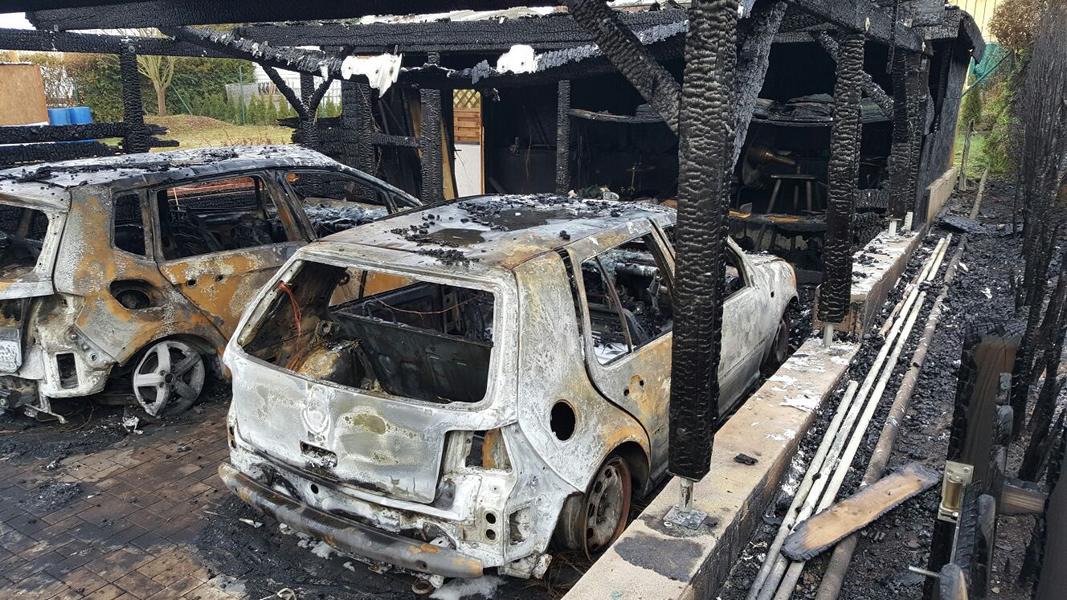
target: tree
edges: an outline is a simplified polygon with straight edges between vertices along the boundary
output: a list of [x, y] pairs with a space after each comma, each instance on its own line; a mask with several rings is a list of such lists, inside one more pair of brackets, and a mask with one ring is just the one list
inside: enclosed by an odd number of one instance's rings
[[167, 104], [166, 99], [167, 91], [173, 80], [175, 68], [175, 61], [174, 57], [167, 56], [137, 55], [138, 72], [151, 82], [157, 99], [157, 115], [162, 116], [167, 115]]

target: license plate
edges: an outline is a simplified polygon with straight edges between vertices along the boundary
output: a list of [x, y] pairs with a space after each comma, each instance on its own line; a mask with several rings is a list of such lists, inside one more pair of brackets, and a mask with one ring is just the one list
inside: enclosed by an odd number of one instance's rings
[[19, 369], [22, 363], [21, 336], [21, 331], [17, 328], [0, 328], [0, 372], [14, 373]]

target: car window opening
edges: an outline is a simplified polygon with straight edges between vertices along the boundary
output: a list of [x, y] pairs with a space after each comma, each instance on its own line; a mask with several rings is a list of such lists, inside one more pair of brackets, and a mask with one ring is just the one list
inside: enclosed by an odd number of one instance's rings
[[0, 274], [7, 276], [16, 276], [32, 270], [36, 266], [49, 225], [49, 220], [46, 214], [36, 209], [0, 204]]
[[595, 352], [601, 364], [605, 364], [670, 332], [673, 325], [673, 310], [668, 282], [662, 277], [663, 270], [658, 259], [658, 253], [652, 249], [655, 243], [649, 234], [607, 251], [582, 263], [581, 269]]
[[435, 403], [476, 403], [485, 396], [493, 341], [494, 295], [484, 291], [429, 282], [377, 271], [367, 271], [305, 261], [293, 277], [278, 284], [267, 308], [239, 341], [246, 351], [256, 357], [310, 378], [354, 388]]
[[159, 216], [164, 258], [168, 260], [180, 259], [215, 252], [243, 249], [292, 241], [279, 215], [274, 200], [258, 177], [244, 176], [211, 181], [191, 183], [164, 189], [158, 193]]

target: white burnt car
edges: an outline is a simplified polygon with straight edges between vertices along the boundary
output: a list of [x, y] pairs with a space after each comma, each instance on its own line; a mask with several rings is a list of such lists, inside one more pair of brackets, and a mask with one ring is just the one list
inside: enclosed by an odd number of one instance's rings
[[[592, 555], [608, 546], [624, 529], [632, 498], [649, 491], [666, 472], [671, 354], [674, 210], [654, 206], [540, 196], [478, 197], [399, 214], [316, 241], [298, 251], [251, 305], [224, 357], [233, 375], [233, 397], [228, 423], [231, 460], [219, 468], [224, 482], [245, 501], [299, 531], [321, 538], [346, 553], [443, 577], [476, 577], [489, 567], [513, 576], [542, 576], [555, 548], [572, 548]], [[765, 366], [784, 360], [788, 344], [787, 305], [796, 298], [793, 268], [773, 256], [746, 256], [730, 241], [720, 372], [721, 412], [731, 411]]]

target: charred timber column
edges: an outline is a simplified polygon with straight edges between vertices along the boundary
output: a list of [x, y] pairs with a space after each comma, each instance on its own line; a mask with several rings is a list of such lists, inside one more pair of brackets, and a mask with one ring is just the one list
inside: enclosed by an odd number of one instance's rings
[[[421, 162], [421, 201], [428, 203], [440, 201], [443, 195], [443, 185], [441, 143], [441, 91], [437, 89], [428, 89], [422, 88], [420, 92], [421, 114], [421, 129], [419, 143]], [[436, 65], [439, 61], [439, 54], [431, 52], [428, 58], [428, 63]]]
[[824, 277], [818, 304], [818, 319], [825, 323], [841, 323], [850, 303], [852, 271], [852, 223], [858, 177], [858, 156], [861, 131], [860, 122], [860, 103], [863, 67], [864, 34], [849, 33], [843, 36], [840, 44], [834, 93], [834, 113], [830, 143], [828, 206], [824, 258]]
[[300, 99], [305, 111], [299, 111], [299, 123], [302, 145], [317, 150], [319, 146], [318, 131], [316, 120], [317, 106], [311, 106], [315, 88], [314, 76], [307, 73], [300, 73]]
[[918, 211], [916, 205], [919, 198], [919, 170], [924, 136], [927, 130], [926, 111], [926, 103], [928, 84], [928, 72], [929, 64], [926, 58], [919, 54], [912, 54], [913, 68], [909, 68], [909, 75], [907, 88], [908, 98], [907, 103], [910, 135], [909, 144], [909, 168], [906, 183], [906, 203], [904, 211], [915, 211], [919, 217], [918, 222], [925, 222], [926, 210]]
[[921, 105], [925, 92], [925, 84], [922, 80], [921, 55], [897, 49], [894, 54], [892, 67], [894, 104], [893, 109], [893, 129], [890, 162], [890, 217], [903, 218], [906, 212], [915, 208], [919, 156], [925, 120]]
[[[676, 80], [664, 67], [660, 65], [636, 36], [618, 17], [613, 9], [608, 6], [604, 0], [567, 0], [566, 4], [571, 15], [579, 26], [590, 33], [602, 53], [623, 75], [657, 112], [672, 131], [678, 132], [680, 88]], [[736, 35], [732, 29], [730, 36]]]
[[375, 174], [373, 135], [374, 131], [371, 107], [371, 91], [368, 84], [349, 80], [342, 80], [341, 88], [342, 100], [342, 112], [341, 121], [346, 135], [346, 156], [349, 156], [348, 165], [370, 174]]
[[720, 354], [726, 223], [733, 155], [736, 46], [738, 7], [737, 0], [694, 0], [688, 10], [689, 30], [686, 39], [684, 76], [679, 113], [679, 182], [677, 239], [676, 316], [672, 354], [672, 379], [670, 399], [669, 472], [692, 482], [703, 478], [710, 469], [713, 434], [717, 426], [719, 386], [717, 376]]
[[148, 132], [144, 120], [144, 113], [137, 62], [137, 56], [132, 47], [127, 47], [119, 54], [120, 73], [122, 84], [123, 120], [127, 130], [123, 143], [125, 153], [139, 153], [148, 152], [150, 148]]
[[571, 105], [571, 81], [563, 80], [558, 83], [557, 112], [556, 178], [556, 193], [565, 195], [570, 189], [570, 131], [571, 119], [569, 112]]

